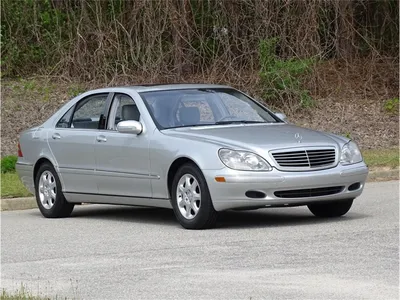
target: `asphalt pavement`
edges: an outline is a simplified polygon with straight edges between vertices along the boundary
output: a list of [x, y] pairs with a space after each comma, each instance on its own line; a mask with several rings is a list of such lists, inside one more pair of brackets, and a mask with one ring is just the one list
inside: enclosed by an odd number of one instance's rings
[[114, 206], [89, 205], [77, 206], [69, 219], [44, 219], [37, 209], [1, 212], [1, 287], [11, 292], [24, 286], [31, 294], [70, 299], [311, 299], [399, 299], [399, 181], [384, 182], [368, 183], [362, 196], [356, 199], [352, 208], [345, 217], [327, 220], [315, 218], [306, 207], [261, 209], [256, 211], [226, 212], [221, 214], [217, 229], [198, 231], [185, 230], [177, 223], [171, 210]]

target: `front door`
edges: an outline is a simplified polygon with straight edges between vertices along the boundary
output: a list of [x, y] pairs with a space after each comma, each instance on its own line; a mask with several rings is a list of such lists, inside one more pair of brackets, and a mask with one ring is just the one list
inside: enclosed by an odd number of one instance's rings
[[97, 94], [86, 97], [80, 101], [69, 110], [66, 113], [58, 122], [53, 130], [49, 131], [48, 142], [56, 160], [56, 164], [58, 168], [62, 182], [64, 192], [77, 193], [98, 193], [97, 184], [94, 173], [96, 166], [94, 146], [97, 137], [101, 131], [99, 121], [104, 113], [107, 101], [108, 93]]
[[107, 130], [102, 131], [97, 139], [95, 144], [96, 168], [96, 176], [98, 184], [99, 193], [106, 195], [141, 197], [151, 197], [151, 183], [149, 171], [150, 167], [149, 154], [148, 145], [149, 147], [148, 133], [145, 131], [138, 135], [116, 132], [116, 126], [118, 122], [125, 120], [140, 120], [140, 113], [132, 98], [124, 94], [115, 94], [112, 103], [108, 120]]

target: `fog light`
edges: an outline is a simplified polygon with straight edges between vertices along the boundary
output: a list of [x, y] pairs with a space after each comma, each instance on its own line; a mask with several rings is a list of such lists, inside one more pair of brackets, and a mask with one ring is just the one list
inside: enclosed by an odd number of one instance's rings
[[350, 191], [354, 191], [359, 189], [361, 185], [360, 182], [356, 182], [358, 183], [354, 183], [348, 187], [349, 192]]
[[249, 198], [265, 198], [266, 196], [266, 194], [262, 192], [258, 191], [250, 191], [252, 190], [248, 191], [244, 194]]

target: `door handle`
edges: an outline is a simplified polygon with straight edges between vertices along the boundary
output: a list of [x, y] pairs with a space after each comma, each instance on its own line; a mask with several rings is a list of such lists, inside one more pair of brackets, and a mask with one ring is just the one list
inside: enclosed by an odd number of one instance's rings
[[98, 135], [96, 139], [97, 141], [98, 142], [106, 142], [107, 140], [105, 136], [101, 135], [99, 137]]
[[61, 137], [59, 133], [55, 133], [52, 135], [52, 139], [61, 139]]

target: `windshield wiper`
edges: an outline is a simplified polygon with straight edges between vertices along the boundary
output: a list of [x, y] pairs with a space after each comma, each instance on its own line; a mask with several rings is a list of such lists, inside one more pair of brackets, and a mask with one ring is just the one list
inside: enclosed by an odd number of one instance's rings
[[232, 124], [249, 124], [264, 123], [268, 123], [264, 121], [257, 121], [241, 120], [227, 120], [225, 121], [219, 121], [215, 122], [215, 125], [219, 125]]
[[203, 123], [197, 124], [181, 125], [172, 127], [162, 128], [165, 129], [173, 129], [178, 128], [193, 127], [210, 126], [217, 125], [236, 124], [250, 124], [263, 123], [267, 123], [269, 122], [261, 121], [256, 121], [238, 120], [229, 120], [231, 121], [225, 120], [227, 121], [220, 121], [213, 123]]
[[173, 127], [163, 128], [166, 129], [182, 128], [187, 127], [196, 127], [207, 126], [214, 125], [214, 123], [205, 123], [201, 124], [201, 123], [199, 124], [195, 124], [185, 125], [181, 125]]

